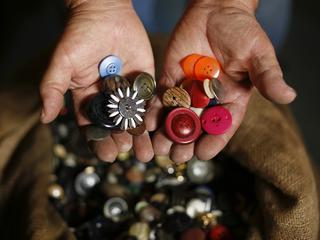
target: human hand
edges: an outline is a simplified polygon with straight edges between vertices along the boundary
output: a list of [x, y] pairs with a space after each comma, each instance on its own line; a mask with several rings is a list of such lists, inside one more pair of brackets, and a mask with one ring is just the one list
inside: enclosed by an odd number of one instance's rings
[[[98, 63], [106, 56], [112, 54], [120, 57], [123, 63], [122, 75], [126, 75], [137, 71], [147, 72], [154, 76], [154, 62], [151, 47], [146, 33], [129, 0], [100, 0], [84, 1], [70, 0], [70, 18], [63, 34], [52, 57], [51, 62], [40, 86], [40, 91], [43, 102], [43, 107], [41, 117], [42, 123], [48, 123], [55, 119], [63, 105], [63, 97], [66, 91], [70, 89], [73, 97], [75, 113], [79, 126], [87, 125], [90, 123], [83, 112], [83, 102], [89, 97], [99, 91], [99, 82]], [[114, 161], [118, 153], [128, 151], [133, 147], [137, 158], [142, 161], [149, 161], [153, 156], [153, 151], [151, 141], [147, 132], [142, 135], [133, 137], [126, 132], [111, 135], [111, 136], [101, 141], [93, 143], [93, 149], [99, 158], [106, 161]]]
[[[245, 113], [250, 96], [252, 86], [256, 87], [265, 98], [277, 103], [284, 104], [292, 102], [296, 95], [295, 91], [285, 83], [273, 46], [254, 16], [256, 5], [256, 0], [249, 1], [245, 0], [240, 1], [230, 0], [194, 0], [177, 26], [169, 44], [164, 65], [163, 74], [158, 86], [163, 89], [169, 88], [179, 84], [184, 77], [184, 75], [179, 63], [186, 56], [195, 53], [203, 55], [216, 57], [222, 66], [222, 72], [219, 77], [225, 91], [222, 102], [232, 115], [233, 121], [231, 128], [225, 133], [221, 135], [213, 135], [203, 134], [196, 142], [182, 145], [174, 143], [167, 138], [163, 129], [157, 131], [153, 139], [154, 151], [156, 155], [165, 155], [170, 153], [172, 159], [177, 162], [184, 162], [188, 160], [195, 154], [199, 159], [208, 160], [215, 156], [228, 142], [240, 125]], [[151, 110], [155, 117], [162, 107], [160, 99], [158, 99]], [[153, 126], [156, 126], [156, 118], [153, 118]], [[248, 76], [251, 81], [245, 80]]]

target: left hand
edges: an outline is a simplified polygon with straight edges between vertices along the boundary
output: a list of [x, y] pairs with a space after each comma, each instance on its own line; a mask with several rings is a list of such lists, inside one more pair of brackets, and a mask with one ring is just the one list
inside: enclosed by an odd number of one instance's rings
[[[223, 98], [223, 105], [231, 112], [233, 120], [232, 127], [223, 135], [212, 135], [204, 134], [194, 143], [182, 145], [174, 143], [168, 139], [162, 129], [156, 132], [153, 139], [154, 150], [156, 155], [170, 154], [171, 158], [177, 162], [184, 162], [192, 158], [194, 154], [201, 160], [209, 160], [223, 149], [240, 125], [243, 119], [251, 93], [252, 86], [256, 87], [264, 97], [274, 102], [282, 104], [290, 103], [296, 96], [295, 91], [285, 83], [273, 46], [254, 16], [256, 5], [252, 1], [244, 0], [240, 1], [228, 0], [213, 0], [209, 1], [193, 1], [178, 25], [170, 41], [166, 56], [162, 78], [158, 84], [162, 88], [168, 88], [179, 84], [183, 80], [184, 75], [179, 63], [181, 59], [190, 54], [195, 53], [208, 56], [216, 57], [220, 63], [223, 70], [219, 78], [227, 93]], [[154, 116], [163, 107], [159, 98], [151, 110]], [[153, 122], [155, 127], [156, 121], [154, 117]], [[251, 81], [246, 81], [248, 75]]]

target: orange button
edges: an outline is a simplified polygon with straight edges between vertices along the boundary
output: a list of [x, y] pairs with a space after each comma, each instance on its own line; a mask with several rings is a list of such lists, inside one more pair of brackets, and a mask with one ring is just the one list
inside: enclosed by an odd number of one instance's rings
[[202, 55], [196, 54], [192, 54], [187, 56], [180, 61], [180, 64], [185, 74], [186, 78], [190, 79], [194, 79], [194, 70], [196, 61], [202, 57]]
[[208, 78], [210, 79], [213, 78], [218, 78], [220, 71], [220, 65], [216, 59], [214, 58], [204, 56], [204, 57], [199, 58], [196, 62], [194, 66], [194, 75], [197, 80], [204, 80]]

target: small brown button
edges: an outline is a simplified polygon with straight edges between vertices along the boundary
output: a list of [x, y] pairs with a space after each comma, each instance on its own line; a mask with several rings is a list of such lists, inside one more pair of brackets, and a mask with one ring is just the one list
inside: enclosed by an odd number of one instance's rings
[[103, 90], [104, 92], [109, 94], [112, 93], [118, 88], [126, 89], [126, 88], [130, 87], [130, 84], [127, 79], [121, 76], [117, 75], [109, 75], [103, 79]]
[[143, 122], [137, 127], [132, 129], [128, 129], [127, 132], [132, 135], [134, 136], [138, 136], [143, 134], [145, 132], [146, 128], [146, 126], [144, 122]]
[[189, 108], [191, 104], [191, 99], [187, 91], [182, 88], [178, 87], [174, 87], [166, 90], [163, 96], [162, 101], [165, 107], [182, 107]]
[[126, 173], [126, 178], [127, 178], [129, 182], [134, 183], [138, 183], [138, 184], [143, 182], [144, 178], [143, 172], [142, 172], [136, 167], [131, 167]]

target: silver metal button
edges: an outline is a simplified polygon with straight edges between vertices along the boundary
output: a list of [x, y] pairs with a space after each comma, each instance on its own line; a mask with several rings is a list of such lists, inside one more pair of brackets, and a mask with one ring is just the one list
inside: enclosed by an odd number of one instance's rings
[[79, 194], [80, 196], [84, 196], [86, 195], [100, 182], [100, 178], [95, 171], [93, 167], [86, 167], [83, 172], [79, 173], [75, 180], [75, 189], [78, 195]]
[[199, 160], [195, 157], [193, 157], [187, 164], [187, 175], [191, 182], [199, 184], [207, 183], [211, 181], [213, 179], [214, 175], [214, 166], [212, 161], [203, 161]]

